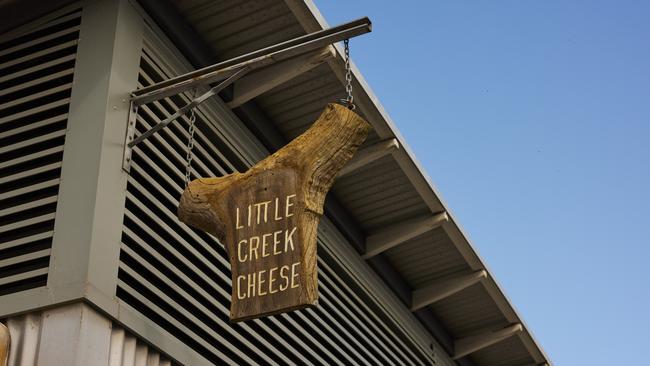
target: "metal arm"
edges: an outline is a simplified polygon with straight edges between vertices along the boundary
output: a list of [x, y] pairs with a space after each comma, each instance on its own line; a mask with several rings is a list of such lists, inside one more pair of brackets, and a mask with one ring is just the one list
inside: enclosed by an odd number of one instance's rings
[[252, 70], [264, 67], [331, 44], [339, 41], [367, 33], [371, 31], [371, 21], [367, 18], [362, 18], [351, 22], [305, 35], [215, 64], [210, 66], [169, 79], [132, 92], [132, 101], [136, 106], [177, 94], [199, 85], [204, 85], [228, 78], [242, 68], [247, 67]]
[[191, 110], [196, 107], [209, 98], [217, 94], [229, 85], [249, 72], [251, 70], [245, 67], [241, 69], [227, 79], [223, 81], [205, 93], [197, 97], [181, 108], [169, 117], [155, 125], [151, 128], [127, 144], [128, 148], [132, 148], [158, 131], [173, 121], [187, 113]]
[[[264, 68], [277, 63], [295, 59], [307, 53], [327, 46], [333, 43], [367, 33], [371, 31], [371, 21], [366, 17], [334, 27], [301, 36], [200, 69], [133, 91], [131, 95], [130, 112], [123, 159], [123, 170], [129, 172], [132, 149], [139, 143], [148, 138], [173, 121], [187, 113], [209, 98], [217, 94], [226, 87], [251, 71]], [[138, 106], [181, 93], [194, 88], [210, 84], [220, 82], [219, 84], [181, 108], [173, 114], [136, 138], [134, 138], [136, 117]]]

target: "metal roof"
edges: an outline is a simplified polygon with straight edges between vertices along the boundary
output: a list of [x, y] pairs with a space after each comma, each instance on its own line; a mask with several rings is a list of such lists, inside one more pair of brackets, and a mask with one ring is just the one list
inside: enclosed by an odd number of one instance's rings
[[[413, 238], [380, 254], [395, 270], [412, 291], [435, 281], [487, 268], [433, 185], [357, 68], [353, 66], [355, 96], [360, 114], [372, 124], [373, 130], [364, 145], [394, 137], [400, 142], [400, 149], [339, 179], [333, 189], [334, 194], [365, 234], [371, 234], [384, 227], [407, 220], [446, 211], [450, 221], [440, 227]], [[219, 60], [224, 60], [307, 33], [326, 28], [327, 24], [312, 1], [288, 0], [174, 0], [177, 10], [202, 38]], [[506, 366], [552, 364], [489, 272], [486, 279], [432, 304], [427, 306], [453, 340], [471, 336], [486, 330], [493, 330], [521, 323], [524, 330], [516, 335], [470, 354], [461, 363], [481, 366], [502, 365]], [[317, 118], [325, 105], [344, 96], [343, 80], [344, 66], [341, 49], [337, 47], [337, 57], [257, 97], [254, 101], [287, 141], [300, 134]]]

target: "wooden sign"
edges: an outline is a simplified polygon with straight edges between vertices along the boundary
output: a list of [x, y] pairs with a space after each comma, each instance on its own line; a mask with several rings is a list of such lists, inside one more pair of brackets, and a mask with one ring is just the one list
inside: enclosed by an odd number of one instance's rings
[[351, 110], [336, 104], [329, 104], [311, 128], [284, 147], [243, 173], [234, 173], [223, 177], [198, 179], [191, 182], [181, 196], [178, 214], [180, 220], [215, 236], [225, 245], [231, 263], [232, 282], [231, 321], [240, 321], [316, 305], [318, 299], [317, 278], [317, 226], [322, 215], [325, 197], [339, 171], [364, 141], [370, 128], [369, 124]]
[[0, 366], [6, 366], [8, 362], [10, 347], [11, 349], [11, 337], [8, 328], [2, 323], [0, 323]]

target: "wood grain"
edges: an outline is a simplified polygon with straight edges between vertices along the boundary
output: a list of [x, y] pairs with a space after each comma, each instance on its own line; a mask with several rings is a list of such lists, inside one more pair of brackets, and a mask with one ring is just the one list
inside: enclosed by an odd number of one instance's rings
[[10, 334], [8, 328], [4, 324], [0, 323], [0, 366], [6, 366], [8, 362], [9, 355], [11, 344], [11, 339]]
[[336, 104], [329, 104], [311, 128], [284, 147], [243, 173], [234, 173], [223, 177], [203, 178], [192, 181], [184, 191], [179, 204], [178, 216], [181, 221], [214, 235], [225, 245], [231, 264], [233, 281], [230, 320], [239, 321], [315, 305], [318, 299], [316, 241], [319, 220], [322, 215], [325, 197], [340, 170], [350, 159], [365, 139], [371, 126], [351, 110]]

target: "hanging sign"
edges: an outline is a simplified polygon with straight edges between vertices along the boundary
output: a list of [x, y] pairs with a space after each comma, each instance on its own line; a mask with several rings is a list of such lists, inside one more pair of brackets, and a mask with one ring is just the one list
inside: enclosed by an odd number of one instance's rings
[[340, 170], [364, 141], [370, 128], [369, 124], [351, 110], [336, 104], [330, 104], [311, 128], [284, 147], [243, 173], [234, 173], [223, 177], [198, 179], [191, 182], [181, 196], [178, 214], [180, 220], [215, 236], [224, 244], [230, 260], [232, 273], [232, 296], [230, 317], [232, 321], [240, 321], [316, 305], [318, 299], [317, 278], [317, 226], [322, 215], [325, 197]]

